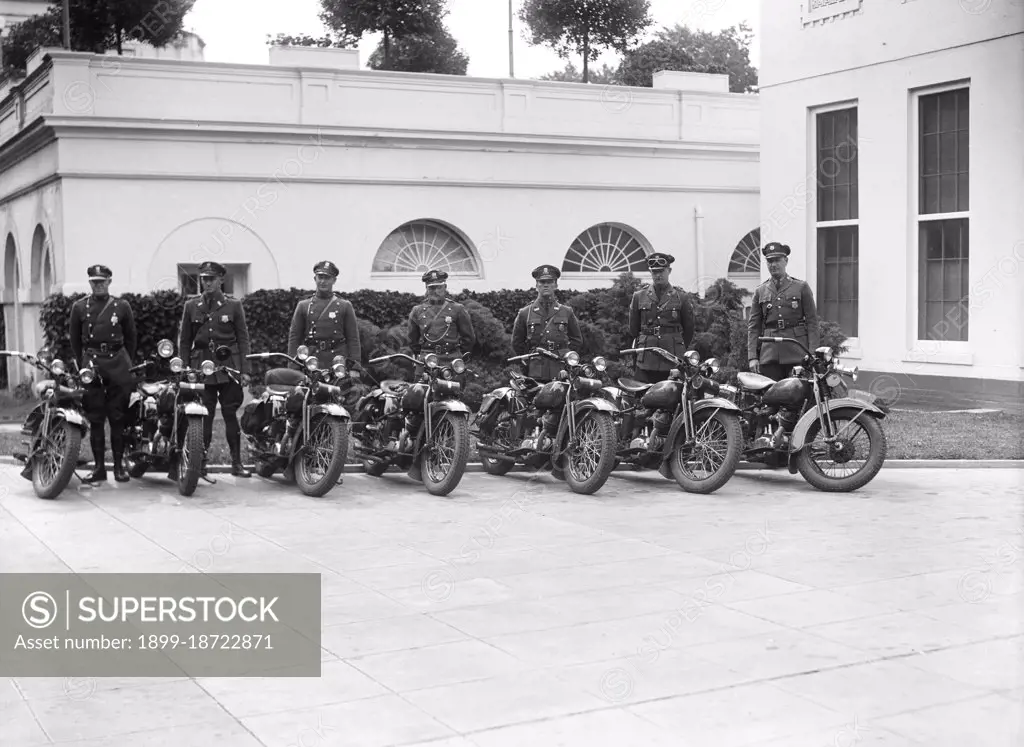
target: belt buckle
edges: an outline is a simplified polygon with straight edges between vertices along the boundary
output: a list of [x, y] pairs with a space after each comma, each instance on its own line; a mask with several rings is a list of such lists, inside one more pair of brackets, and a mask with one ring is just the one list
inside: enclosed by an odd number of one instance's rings
[[776, 325], [777, 329], [780, 330], [784, 329], [785, 325], [785, 320], [783, 319], [778, 319]]

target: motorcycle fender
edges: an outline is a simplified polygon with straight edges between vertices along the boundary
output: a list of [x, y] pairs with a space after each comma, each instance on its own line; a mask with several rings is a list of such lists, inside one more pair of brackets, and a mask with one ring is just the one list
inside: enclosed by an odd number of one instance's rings
[[723, 398], [714, 397], [700, 400], [695, 403], [692, 408], [694, 416], [699, 412], [709, 409], [725, 409], [740, 412], [740, 408], [730, 401]]
[[208, 409], [202, 404], [194, 402], [189, 402], [184, 405], [184, 412], [186, 416], [208, 416]]
[[468, 414], [471, 412], [469, 407], [464, 402], [457, 400], [444, 400], [444, 401], [432, 403], [432, 412], [435, 413], [447, 411], [448, 412], [459, 412]]
[[132, 391], [129, 402], [129, 407], [134, 407], [141, 399], [141, 394], [137, 391]]
[[379, 399], [383, 399], [383, 392], [379, 387], [360, 397], [357, 401], [355, 407], [357, 411], [363, 408], [364, 405], [372, 400]]
[[326, 414], [330, 416], [341, 417], [347, 419], [351, 418], [348, 412], [343, 406], [332, 403], [327, 404], [316, 405], [311, 408], [310, 413], [313, 414]]
[[614, 414], [618, 413], [619, 409], [612, 403], [605, 399], [595, 398], [588, 398], [574, 404], [574, 413], [578, 415], [590, 410], [597, 410]]
[[56, 413], [62, 416], [68, 422], [80, 426], [82, 426], [85, 422], [83, 415], [75, 410], [64, 408], [57, 408]]
[[[885, 413], [878, 407], [863, 400], [850, 398], [841, 398], [828, 401], [828, 411], [834, 414], [840, 411], [852, 411], [854, 418], [864, 412], [884, 417]], [[790, 450], [794, 452], [803, 447], [810, 428], [818, 419], [818, 411], [815, 406], [802, 416], [794, 428], [791, 440]]]

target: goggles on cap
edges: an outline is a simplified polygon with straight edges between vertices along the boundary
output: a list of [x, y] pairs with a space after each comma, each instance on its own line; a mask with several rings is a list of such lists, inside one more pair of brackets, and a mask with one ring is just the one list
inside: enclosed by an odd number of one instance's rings
[[651, 257], [647, 260], [649, 269], [661, 269], [668, 266], [669, 262], [665, 257]]

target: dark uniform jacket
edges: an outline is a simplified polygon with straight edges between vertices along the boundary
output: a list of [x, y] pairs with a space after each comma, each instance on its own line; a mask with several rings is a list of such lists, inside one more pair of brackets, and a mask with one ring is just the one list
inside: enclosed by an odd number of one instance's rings
[[410, 346], [415, 354], [437, 353], [443, 360], [449, 360], [471, 351], [475, 347], [476, 339], [470, 316], [464, 306], [447, 297], [443, 302], [434, 304], [426, 302], [413, 307], [408, 320], [408, 334]]
[[327, 367], [335, 356], [340, 355], [357, 362], [361, 360], [361, 348], [356, 316], [352, 303], [333, 293], [328, 299], [315, 295], [299, 301], [292, 319], [288, 341], [288, 354], [294, 357], [299, 346], [306, 345], [322, 366]]
[[[248, 332], [242, 303], [239, 299], [217, 292], [209, 298], [203, 295], [190, 298], [185, 304], [179, 332], [179, 353], [191, 368], [198, 369], [204, 360], [210, 359], [217, 366], [225, 365], [236, 369], [245, 374], [249, 373], [249, 361], [244, 357], [250, 353]], [[217, 361], [214, 350], [221, 345], [225, 345], [232, 349], [232, 358], [225, 361]], [[214, 384], [224, 383], [232, 380], [227, 373], [218, 371], [208, 382]]]
[[[554, 301], [547, 308], [537, 300], [519, 310], [513, 326], [512, 339], [512, 347], [517, 355], [525, 354], [537, 347], [543, 347], [562, 356], [571, 349], [579, 354], [583, 344], [582, 333], [577, 319], [571, 307]], [[530, 360], [527, 370], [527, 375], [541, 381], [549, 381], [554, 379], [563, 368], [557, 363], [543, 358]]]
[[820, 345], [820, 334], [815, 304], [811, 289], [805, 281], [785, 276], [778, 287], [771, 277], [759, 286], [754, 293], [748, 325], [748, 360], [758, 359], [760, 363], [798, 364], [803, 360], [804, 352], [794, 344], [763, 343], [758, 357], [757, 349], [759, 336], [771, 336], [797, 339], [812, 352]]
[[129, 369], [136, 352], [137, 336], [132, 308], [125, 300], [112, 296], [101, 299], [91, 295], [74, 302], [71, 310], [69, 325], [70, 344], [78, 366], [93, 366], [106, 382], [123, 385], [132, 385], [132, 377]]
[[[652, 285], [647, 285], [634, 293], [631, 300], [629, 316], [629, 332], [635, 342], [633, 347], [660, 347], [678, 357], [683, 357], [694, 336], [695, 326], [693, 307], [687, 295], [680, 289], [673, 286], [668, 287], [659, 299]], [[675, 367], [659, 355], [652, 353], [644, 353], [637, 356], [637, 368], [652, 371], [667, 371]]]

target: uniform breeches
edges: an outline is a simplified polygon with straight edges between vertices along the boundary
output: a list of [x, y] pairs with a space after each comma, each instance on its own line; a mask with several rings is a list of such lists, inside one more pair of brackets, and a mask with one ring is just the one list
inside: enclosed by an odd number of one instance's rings
[[93, 384], [85, 387], [83, 397], [83, 408], [90, 425], [90, 440], [93, 453], [97, 466], [101, 466], [105, 453], [105, 425], [109, 421], [111, 449], [115, 461], [119, 461], [123, 451], [123, 431], [130, 393], [130, 388], [121, 383], [98, 378]]
[[237, 410], [242, 404], [244, 397], [243, 389], [241, 385], [232, 381], [212, 384], [207, 383], [203, 392], [203, 403], [209, 412], [204, 421], [204, 445], [208, 450], [212, 439], [213, 422], [218, 400], [220, 405], [225, 425], [225, 434], [227, 442], [233, 456], [237, 456], [240, 445], [240, 429], [237, 416]]
[[797, 364], [763, 363], [759, 363], [759, 369], [761, 374], [776, 381], [779, 381], [790, 376], [794, 367]]
[[634, 374], [634, 378], [638, 381], [651, 384], [660, 382], [666, 380], [671, 372], [670, 370], [654, 370], [642, 368], [637, 368]]

